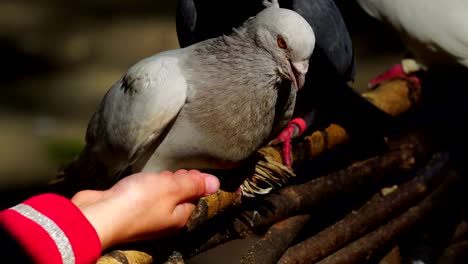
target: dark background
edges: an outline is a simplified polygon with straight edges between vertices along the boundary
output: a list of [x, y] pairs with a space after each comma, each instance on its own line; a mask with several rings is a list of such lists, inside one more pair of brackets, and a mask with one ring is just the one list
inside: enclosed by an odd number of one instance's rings
[[[88, 0], [74, 1], [52, 0], [1, 0], [0, 5], [0, 58], [2, 66], [0, 70], [0, 190], [45, 181], [52, 178], [59, 165], [72, 158], [82, 146], [87, 123], [101, 98], [114, 81], [118, 79], [128, 67], [143, 58], [161, 51], [179, 47], [175, 30], [175, 1], [149, 0]], [[403, 53], [403, 47], [393, 33], [366, 15], [352, 0], [337, 0], [353, 39], [357, 65], [357, 77], [353, 86], [362, 92], [368, 80], [399, 60]], [[238, 263], [237, 255], [247, 243], [235, 241], [197, 259], [206, 264], [213, 254], [222, 254], [224, 263]]]

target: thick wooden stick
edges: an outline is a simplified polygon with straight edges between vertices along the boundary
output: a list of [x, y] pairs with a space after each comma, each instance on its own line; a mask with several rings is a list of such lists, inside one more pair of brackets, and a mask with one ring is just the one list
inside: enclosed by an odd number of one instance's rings
[[200, 200], [194, 212], [186, 225], [188, 231], [192, 230], [204, 223], [208, 220], [223, 212], [226, 208], [240, 204], [241, 200], [241, 194], [234, 192], [227, 192], [220, 190], [214, 194]]
[[[426, 160], [426, 156], [416, 144], [410, 143], [394, 151], [356, 163], [344, 169], [299, 185], [290, 186], [283, 189], [274, 194], [269, 195], [246, 207], [230, 220], [223, 219], [225, 228], [221, 228], [198, 245], [193, 245], [191, 238], [184, 240], [192, 247], [183, 255], [188, 257], [219, 245], [233, 239], [243, 238], [253, 233], [251, 231], [263, 232], [273, 224], [294, 215], [320, 208], [323, 203], [344, 195], [351, 196], [365, 192], [373, 192], [368, 189], [376, 189], [397, 176], [411, 171]], [[200, 233], [209, 233], [211, 226], [205, 226]], [[158, 253], [158, 248], [153, 251]]]
[[242, 258], [241, 263], [248, 264], [265, 264], [276, 263], [283, 253], [289, 246], [304, 226], [308, 223], [312, 216], [309, 214], [304, 215], [299, 215], [290, 217], [279, 222], [273, 225], [260, 240], [257, 241]]
[[114, 264], [133, 263], [137, 263], [148, 264], [152, 263], [153, 259], [151, 256], [145, 253], [140, 251], [128, 250], [115, 250], [108, 253], [106, 254], [100, 258], [98, 260], [96, 264]]
[[468, 240], [464, 240], [450, 245], [447, 249], [444, 250], [443, 254], [437, 263], [440, 264], [455, 264], [468, 263]]
[[338, 264], [365, 263], [372, 261], [381, 254], [387, 252], [398, 239], [403, 234], [416, 225], [425, 218], [428, 217], [439, 208], [443, 207], [445, 203], [452, 202], [454, 195], [454, 187], [460, 182], [460, 178], [458, 174], [452, 171], [444, 182], [438, 186], [435, 190], [420, 203], [414, 206], [398, 217], [392, 220], [387, 224], [351, 243], [322, 260], [316, 263], [323, 264]]
[[424, 169], [420, 173], [416, 178], [404, 184], [395, 191], [382, 198], [378, 198], [369, 202], [356, 212], [352, 212], [343, 219], [318, 233], [310, 238], [288, 249], [281, 258], [278, 263], [284, 264], [289, 263], [312, 263], [332, 253], [339, 248], [379, 226], [385, 222], [406, 210], [424, 196], [444, 175], [442, 172], [447, 169], [449, 162], [449, 158], [447, 154], [442, 156], [438, 156]]
[[[405, 80], [395, 79], [384, 83], [375, 89], [364, 93], [361, 95], [381, 110], [393, 116], [398, 116], [408, 111], [418, 103], [421, 97], [420, 89], [416, 87], [411, 83]], [[292, 151], [292, 160], [293, 164], [298, 161], [315, 159], [326, 151], [330, 150], [339, 145], [346, 144], [349, 140], [349, 136], [344, 128], [337, 124], [331, 124], [324, 131], [316, 131], [306, 137], [301, 141], [297, 141], [294, 145]], [[282, 162], [282, 146], [275, 146], [277, 153], [273, 154], [279, 162]]]
[[[241, 214], [251, 223], [251, 228], [258, 229], [267, 228], [278, 221], [295, 214], [299, 214], [304, 210], [309, 210], [322, 203], [333, 199], [343, 195], [350, 195], [358, 193], [381, 186], [390, 181], [394, 177], [410, 171], [427, 158], [425, 156], [415, 144], [402, 145], [400, 149], [356, 163], [344, 169], [331, 173], [328, 175], [315, 179], [303, 184], [287, 187], [265, 197]], [[272, 208], [272, 210], [267, 210], [262, 214], [258, 213], [262, 208]]]

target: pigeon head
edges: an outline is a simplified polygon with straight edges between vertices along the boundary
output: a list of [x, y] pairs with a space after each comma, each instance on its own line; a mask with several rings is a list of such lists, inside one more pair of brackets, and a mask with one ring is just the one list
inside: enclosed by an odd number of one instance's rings
[[312, 54], [315, 44], [315, 35], [309, 23], [299, 14], [291, 10], [277, 7], [278, 6], [271, 6], [266, 8], [248, 21], [248, 29], [253, 36], [257, 45], [270, 53], [279, 66], [279, 70], [280, 74], [287, 78], [299, 89], [303, 87], [309, 64], [309, 59]]

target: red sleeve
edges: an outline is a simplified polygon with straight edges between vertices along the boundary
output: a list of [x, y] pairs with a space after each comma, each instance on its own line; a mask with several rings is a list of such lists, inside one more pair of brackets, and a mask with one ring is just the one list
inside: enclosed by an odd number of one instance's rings
[[82, 264], [93, 263], [101, 255], [101, 246], [99, 238], [95, 230], [78, 208], [70, 200], [58, 195], [52, 194], [43, 194], [31, 198], [16, 206], [0, 212], [0, 222], [11, 235], [18, 241], [37, 263], [46, 263], [50, 264], [61, 263], [73, 263]]

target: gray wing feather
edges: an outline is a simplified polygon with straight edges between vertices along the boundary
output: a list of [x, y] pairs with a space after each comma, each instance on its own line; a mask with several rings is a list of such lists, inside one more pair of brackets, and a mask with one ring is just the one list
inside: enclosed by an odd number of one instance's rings
[[99, 109], [92, 118], [87, 134], [87, 145], [100, 161], [119, 171], [134, 163], [159, 137], [178, 114], [185, 102], [186, 94], [186, 82], [178, 68], [176, 58], [147, 59], [131, 68], [124, 77], [111, 88], [104, 98]]

